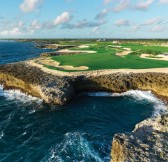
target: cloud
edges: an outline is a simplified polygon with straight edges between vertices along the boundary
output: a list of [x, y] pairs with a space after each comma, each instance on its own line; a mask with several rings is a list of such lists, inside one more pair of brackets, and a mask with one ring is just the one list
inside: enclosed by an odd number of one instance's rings
[[68, 24], [63, 25], [63, 28], [74, 29], [76, 28], [77, 29], [89, 28], [93, 27], [97, 27], [102, 25], [106, 23], [106, 21], [105, 20], [97, 21], [89, 21], [85, 19], [78, 21], [74, 23]]
[[95, 19], [102, 19], [107, 15], [109, 11], [106, 9], [104, 9], [96, 15]]
[[27, 13], [31, 12], [38, 8], [43, 2], [45, 0], [25, 0], [21, 3], [23, 4], [20, 4], [20, 8], [22, 12]]
[[114, 0], [104, 0], [104, 4], [108, 4], [112, 2]]
[[160, 0], [158, 1], [162, 4], [164, 4], [168, 3], [168, 0]]
[[136, 32], [141, 29], [141, 25], [137, 24], [132, 24], [134, 25], [131, 25], [129, 29], [123, 31], [126, 32]]
[[100, 32], [99, 27], [97, 26], [93, 28], [92, 32], [96, 34], [99, 34]]
[[162, 19], [159, 17], [154, 17], [154, 18], [147, 20], [142, 24], [144, 25], [150, 25], [161, 22]]
[[39, 20], [34, 20], [31, 24], [30, 28], [33, 30], [39, 30], [41, 28], [41, 24], [37, 21]]
[[54, 25], [56, 26], [62, 24], [64, 24], [70, 21], [71, 17], [70, 13], [68, 12], [64, 12], [54, 20]]
[[154, 1], [155, 0], [140, 0], [140, 2], [135, 5], [134, 8], [134, 9], [139, 10], [146, 10], [151, 6]]
[[113, 8], [113, 12], [119, 12], [124, 10], [128, 8], [130, 4], [130, 0], [120, 0], [118, 5], [117, 5]]
[[3, 36], [15, 36], [22, 35], [23, 34], [18, 27], [16, 27], [10, 30], [6, 30], [0, 31], [0, 35]]
[[13, 37], [20, 37], [20, 36], [33, 34], [36, 31], [30, 27], [32, 26], [27, 24], [26, 24], [22, 21], [12, 21], [7, 20], [3, 21], [0, 25], [0, 35], [6, 37], [4, 36]]
[[120, 27], [121, 26], [130, 26], [132, 23], [129, 21], [124, 19], [120, 19], [118, 20], [114, 23], [115, 25]]
[[153, 27], [151, 31], [154, 32], [163, 32], [167, 31], [167, 30], [166, 26], [160, 25], [156, 25], [158, 26]]

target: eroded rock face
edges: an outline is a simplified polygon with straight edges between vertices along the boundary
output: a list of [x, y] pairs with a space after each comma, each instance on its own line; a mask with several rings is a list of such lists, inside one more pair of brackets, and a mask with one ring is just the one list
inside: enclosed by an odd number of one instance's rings
[[4, 88], [17, 88], [21, 90], [34, 96], [41, 97], [44, 101], [48, 103], [59, 104], [61, 105], [66, 103], [73, 98], [75, 92], [92, 91], [101, 91], [120, 92], [124, 92], [130, 90], [150, 90], [166, 101], [168, 97], [168, 74], [160, 73], [113, 73], [106, 75], [94, 75], [89, 76], [80, 74], [75, 76], [65, 76], [67, 75], [62, 76], [54, 74], [50, 74], [36, 66], [32, 66], [25, 62], [19, 62], [19, 63], [4, 65], [0, 66], [0, 84], [4, 84]]
[[111, 157], [112, 155], [112, 159], [111, 162], [163, 162], [167, 162], [168, 160], [168, 114], [165, 114], [160, 117], [149, 119], [146, 120], [136, 125], [136, 127], [134, 131], [130, 133], [128, 133], [116, 134], [113, 139]]
[[[65, 104], [72, 99], [77, 92], [90, 91], [103, 91], [118, 92], [122, 92], [130, 90], [150, 90], [156, 94], [163, 99], [167, 100], [168, 96], [168, 74], [164, 73], [113, 73], [106, 75], [84, 75], [82, 74], [73, 76], [62, 76], [54, 74], [51, 74], [35, 66], [31, 66], [25, 62], [14, 63], [16, 64], [0, 65], [0, 84], [3, 84], [5, 89], [19, 89], [34, 96], [40, 97], [47, 103], [49, 103], [61, 105]], [[130, 133], [116, 134], [113, 139], [112, 158], [112, 162], [157, 162], [168, 161], [168, 115], [166, 114], [160, 117], [146, 120], [136, 125], [136, 127], [134, 131]]]
[[80, 91], [90, 90], [93, 91], [104, 91], [119, 92], [124, 92], [130, 90], [150, 90], [164, 100], [167, 100], [168, 96], [168, 74], [160, 73], [155, 73], [149, 72], [147, 73], [131, 73], [127, 74], [123, 73], [115, 73], [107, 75], [96, 76], [92, 77], [86, 77], [84, 76], [78, 77], [77, 85], [75, 88]]
[[5, 89], [19, 89], [34, 96], [42, 98], [46, 103], [49, 103], [61, 105], [65, 104], [72, 98], [74, 94], [74, 90], [72, 85], [70, 84], [71, 82], [70, 78], [64, 77], [60, 77], [49, 74], [44, 72], [38, 68], [31, 66], [27, 65], [24, 61], [19, 63], [11, 64], [0, 66], [0, 84], [3, 84]]

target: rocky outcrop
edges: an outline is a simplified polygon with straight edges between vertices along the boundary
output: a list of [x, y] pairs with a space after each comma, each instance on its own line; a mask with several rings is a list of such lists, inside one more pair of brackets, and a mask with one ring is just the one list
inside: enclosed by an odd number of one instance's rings
[[52, 44], [43, 44], [39, 45], [36, 45], [36, 48], [44, 48], [56, 50], [64, 49], [76, 47], [76, 45], [66, 45]]
[[55, 74], [51, 74], [43, 70], [38, 67], [29, 65], [27, 62], [22, 62], [18, 63], [5, 65], [0, 66], [0, 83], [3, 84], [5, 88], [17, 88], [34, 96], [41, 97], [45, 102], [49, 103], [60, 104], [60, 105], [65, 104], [72, 99], [75, 93], [86, 91], [101, 91], [120, 92], [124, 92], [130, 90], [150, 90], [154, 93], [161, 97], [162, 99], [167, 100], [168, 96], [168, 74], [158, 73], [113, 73], [105, 75], [101, 74], [97, 75], [90, 75], [79, 73], [79, 75], [71, 76], [65, 76], [67, 75], [62, 76]]
[[32, 66], [27, 65], [24, 61], [19, 63], [4, 65], [0, 66], [0, 84], [3, 84], [5, 89], [19, 89], [27, 93], [41, 98], [47, 103], [57, 104], [62, 105], [67, 103], [72, 98], [74, 94], [74, 90], [71, 84], [70, 85], [71, 81], [70, 78], [64, 77], [55, 76], [44, 72], [40, 69]]
[[[28, 64], [28, 62], [21, 62], [19, 63], [9, 64], [0, 66], [0, 84], [3, 84], [5, 89], [19, 89], [34, 96], [40, 97], [47, 103], [49, 103], [61, 105], [65, 104], [73, 98], [75, 94], [80, 92], [87, 91], [103, 91], [118, 92], [122, 92], [130, 90], [150, 90], [154, 93], [158, 95], [162, 99], [167, 100], [168, 96], [168, 73], [157, 73], [153, 72], [141, 73], [130, 73], [116, 72], [104, 75], [97, 72], [89, 74], [80, 72], [81, 73], [75, 73], [71, 75], [58, 75], [58, 73], [51, 72], [51, 70], [44, 70], [43, 66], [42, 68]], [[146, 162], [157, 162], [168, 161], [168, 115], [166, 114], [160, 117], [146, 120], [138, 124], [133, 132], [121, 134], [116, 134], [113, 139], [112, 158], [112, 162], [137, 162], [141, 161]]]
[[115, 73], [106, 75], [92, 76], [86, 77], [88, 76], [81, 76], [77, 78], [75, 89], [78, 91], [100, 91], [121, 92], [125, 92], [129, 90], [150, 90], [164, 100], [167, 101], [168, 97], [168, 74], [160, 73], [155, 73], [149, 72], [147, 73]]
[[82, 52], [77, 52], [79, 51], [75, 52], [77, 51], [70, 52], [72, 51], [68, 52], [62, 52], [59, 51], [55, 52], [48, 52], [41, 54], [42, 57], [55, 56], [68, 55], [73, 55], [86, 54]]
[[112, 159], [111, 162], [167, 162], [168, 160], [168, 114], [165, 114], [161, 116], [160, 117], [148, 119], [136, 125], [135, 129], [133, 132], [129, 133], [116, 134], [113, 139], [111, 157], [112, 155]]

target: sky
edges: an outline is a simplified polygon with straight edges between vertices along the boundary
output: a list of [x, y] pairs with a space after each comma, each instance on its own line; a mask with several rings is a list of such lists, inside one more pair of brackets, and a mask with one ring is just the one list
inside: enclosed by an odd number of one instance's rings
[[168, 38], [168, 0], [0, 0], [0, 38], [124, 38]]

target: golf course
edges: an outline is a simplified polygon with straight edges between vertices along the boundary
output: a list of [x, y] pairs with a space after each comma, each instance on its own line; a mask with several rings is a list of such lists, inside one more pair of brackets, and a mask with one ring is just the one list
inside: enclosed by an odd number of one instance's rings
[[168, 67], [168, 47], [164, 46], [154, 45], [145, 45], [133, 43], [132, 44], [128, 43], [122, 44], [115, 44], [108, 42], [100, 42], [89, 43], [85, 44], [79, 44], [75, 47], [67, 49], [60, 50], [57, 52], [65, 53], [61, 55], [47, 56], [43, 58], [43, 61], [37, 61], [42, 64], [49, 69], [53, 69], [63, 71], [82, 71], [90, 70], [113, 69], [143, 69], [160, 68], [164, 68]]

